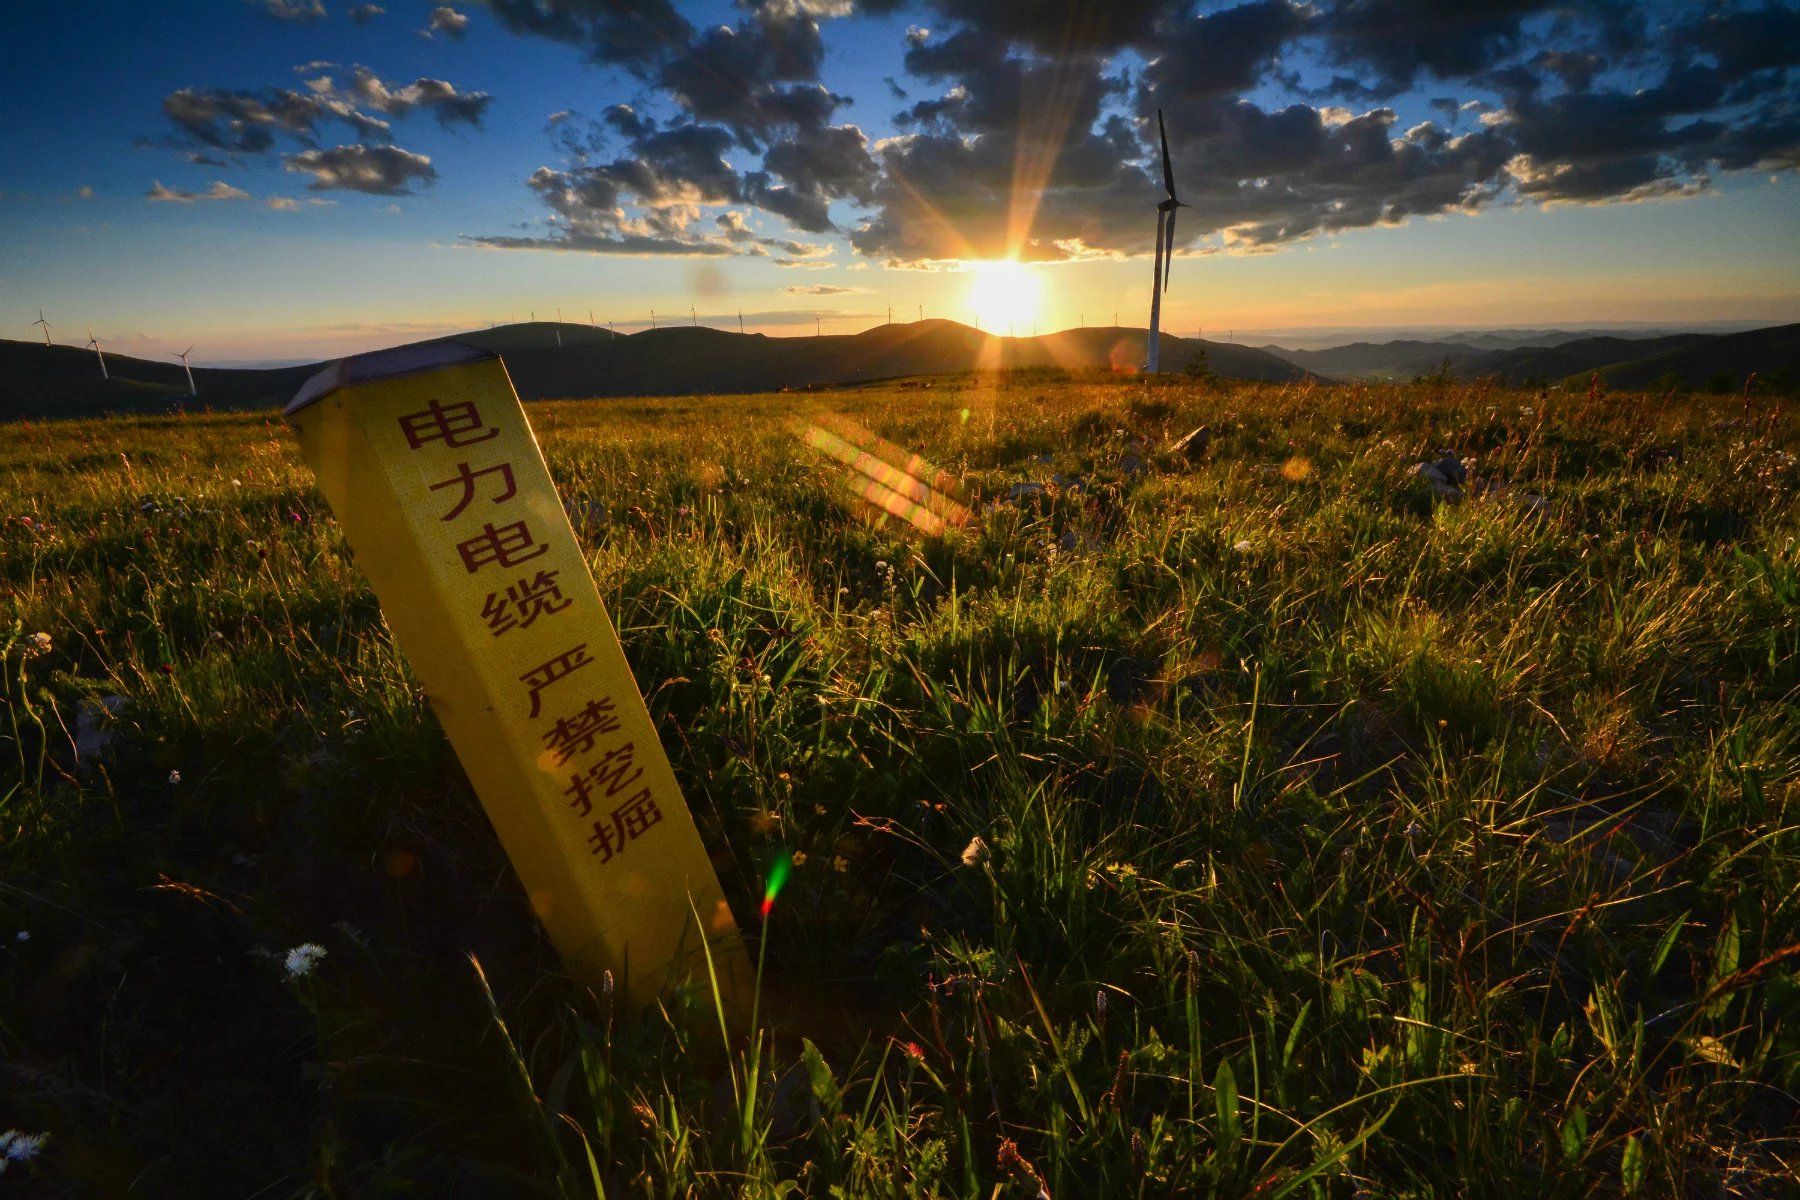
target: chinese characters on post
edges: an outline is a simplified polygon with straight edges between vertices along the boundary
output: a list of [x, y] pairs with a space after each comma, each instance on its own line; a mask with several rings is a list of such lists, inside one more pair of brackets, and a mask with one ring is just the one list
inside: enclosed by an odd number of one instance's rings
[[639, 1002], [649, 1002], [669, 983], [707, 978], [707, 951], [729, 1007], [736, 1007], [748, 986], [748, 966], [731, 913], [502, 363], [482, 351], [440, 344], [345, 360], [310, 382], [288, 411], [309, 463], [526, 887], [531, 904], [574, 973], [593, 983], [609, 970]]

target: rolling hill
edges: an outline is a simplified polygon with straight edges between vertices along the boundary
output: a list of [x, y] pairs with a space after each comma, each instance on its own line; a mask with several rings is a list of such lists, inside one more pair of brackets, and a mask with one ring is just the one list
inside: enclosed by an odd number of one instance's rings
[[1490, 378], [1517, 385], [1529, 382], [1549, 383], [1578, 375], [1585, 376], [1611, 365], [1719, 340], [1719, 335], [1677, 334], [1650, 339], [1630, 339], [1613, 336], [1595, 337], [1565, 342], [1557, 346], [1526, 347], [1497, 350], [1456, 364], [1456, 373], [1465, 378]]
[[[778, 338], [684, 325], [620, 336], [584, 325], [539, 322], [479, 330], [442, 339], [476, 345], [501, 353], [521, 395], [525, 399], [743, 393], [1005, 369], [1057, 367], [1073, 371], [1134, 370], [1144, 357], [1145, 331], [1126, 328], [1083, 328], [1029, 338], [998, 338], [949, 320], [879, 326], [856, 334]], [[321, 364], [267, 370], [195, 368], [198, 399], [188, 399], [180, 365], [107, 355], [112, 380], [101, 380], [92, 352], [70, 347], [0, 340], [0, 419], [89, 416], [109, 412], [162, 412], [185, 406], [238, 409], [282, 405]], [[1167, 370], [1179, 372], [1202, 347], [1214, 372], [1233, 380], [1280, 381], [1307, 378], [1307, 370], [1253, 347], [1165, 336], [1163, 354]]]
[[1735, 389], [1752, 373], [1783, 388], [1793, 385], [1779, 382], [1800, 371], [1800, 324], [1721, 334], [1689, 332], [1648, 336], [1549, 336], [1542, 345], [1489, 347], [1497, 338], [1482, 334], [1465, 341], [1396, 340], [1382, 343], [1358, 342], [1316, 350], [1299, 350], [1270, 345], [1263, 350], [1324, 377], [1407, 380], [1437, 372], [1447, 363], [1454, 375], [1466, 379], [1493, 379], [1514, 386], [1572, 381], [1584, 384], [1597, 372], [1615, 389], [1646, 389], [1673, 383], [1688, 389], [1715, 387], [1728, 378]]
[[1474, 344], [1402, 339], [1383, 343], [1359, 342], [1317, 350], [1288, 349], [1273, 345], [1263, 346], [1263, 350], [1320, 375], [1336, 378], [1408, 379], [1438, 371], [1447, 360], [1454, 367], [1483, 355], [1485, 351]]
[[1611, 365], [1599, 372], [1609, 386], [1620, 389], [1655, 389], [1677, 379], [1683, 387], [1699, 389], [1727, 383], [1731, 390], [1740, 390], [1753, 370], [1764, 383], [1791, 392], [1800, 373], [1800, 323], [1780, 326], [1719, 336]]
[[165, 412], [186, 406], [237, 409], [272, 406], [285, 402], [318, 365], [268, 369], [195, 367], [193, 374], [199, 398], [189, 398], [186, 378], [180, 362], [159, 362], [110, 353], [105, 356], [110, 379], [101, 379], [93, 351], [74, 347], [0, 339], [0, 420], [40, 417], [83, 417], [115, 412]]

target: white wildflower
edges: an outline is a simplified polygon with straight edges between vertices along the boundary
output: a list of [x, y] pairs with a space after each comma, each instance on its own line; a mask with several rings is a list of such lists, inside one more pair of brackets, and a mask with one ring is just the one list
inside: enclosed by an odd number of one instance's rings
[[979, 836], [974, 836], [961, 854], [961, 861], [964, 866], [971, 867], [977, 866], [987, 861], [991, 856], [990, 848], [983, 838]]
[[30, 931], [21, 929], [15, 933], [15, 941], [19, 943], [29, 942], [31, 936]]
[[26, 1134], [15, 1129], [0, 1134], [0, 1154], [4, 1155], [5, 1160], [17, 1162], [26, 1162], [38, 1155], [48, 1139], [48, 1134]]
[[1233, 545], [1234, 552], [1240, 553], [1249, 553], [1253, 548], [1252, 542], [1246, 539], [1239, 539]]
[[182, 779], [181, 773], [177, 770], [171, 770], [168, 777], [168, 783], [171, 785], [177, 785], [181, 783]]
[[287, 952], [284, 963], [289, 980], [297, 980], [310, 974], [320, 960], [326, 956], [327, 950], [318, 944], [308, 943], [292, 948]]
[[52, 649], [53, 645], [52, 639], [48, 633], [42, 631], [31, 634], [28, 640], [33, 652], [38, 653], [47, 653]]

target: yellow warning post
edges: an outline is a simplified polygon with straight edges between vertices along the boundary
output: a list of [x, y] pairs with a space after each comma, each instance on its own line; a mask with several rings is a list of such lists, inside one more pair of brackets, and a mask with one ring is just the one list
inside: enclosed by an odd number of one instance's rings
[[454, 344], [433, 344], [347, 358], [310, 379], [286, 410], [304, 455], [478, 794], [542, 922], [573, 976], [595, 986], [609, 970], [634, 1005], [650, 1004], [670, 985], [688, 979], [709, 990], [707, 949], [728, 1010], [745, 1008], [752, 982], [739, 932], [504, 365], [490, 352]]

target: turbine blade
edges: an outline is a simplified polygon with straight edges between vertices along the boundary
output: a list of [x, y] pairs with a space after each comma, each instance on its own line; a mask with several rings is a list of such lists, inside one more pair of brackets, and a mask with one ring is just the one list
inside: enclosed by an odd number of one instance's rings
[[1164, 245], [1166, 224], [1168, 213], [1159, 209], [1153, 270], [1153, 290], [1156, 285], [1156, 281], [1162, 278], [1164, 274]]
[[1175, 196], [1175, 187], [1162, 111], [1158, 109], [1159, 132], [1161, 143], [1162, 163], [1166, 192], [1172, 200]]
[[1173, 251], [1175, 243], [1175, 223], [1177, 212], [1172, 207], [1167, 215], [1165, 247], [1163, 257], [1163, 291], [1167, 291], [1169, 283], [1169, 277], [1172, 266]]

